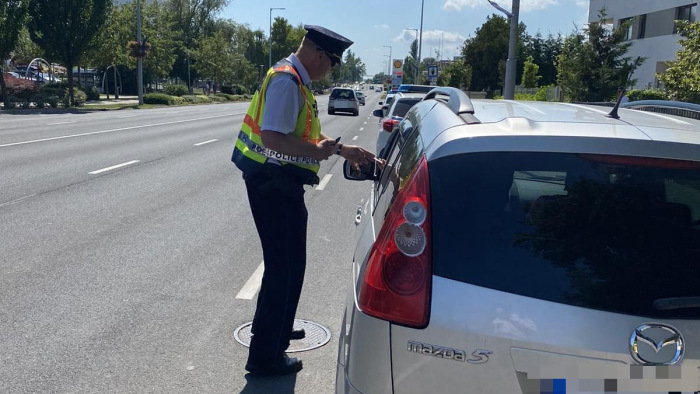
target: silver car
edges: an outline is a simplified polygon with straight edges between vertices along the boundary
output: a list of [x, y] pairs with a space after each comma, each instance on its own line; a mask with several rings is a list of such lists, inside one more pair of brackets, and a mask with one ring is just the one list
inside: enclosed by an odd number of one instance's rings
[[368, 181], [369, 195], [357, 210], [357, 244], [352, 261], [352, 275], [338, 347], [336, 393], [454, 393], [497, 394], [512, 393], [695, 392], [700, 390], [700, 285], [700, 120], [620, 108], [618, 118], [606, 116], [611, 108], [575, 104], [484, 100], [471, 102], [462, 91], [439, 87], [412, 108], [389, 140], [387, 161], [358, 171], [345, 163], [345, 178]]
[[338, 112], [348, 112], [358, 117], [359, 112], [359, 100], [358, 100], [354, 89], [350, 88], [334, 88], [329, 95], [328, 110], [328, 114], [332, 115]]

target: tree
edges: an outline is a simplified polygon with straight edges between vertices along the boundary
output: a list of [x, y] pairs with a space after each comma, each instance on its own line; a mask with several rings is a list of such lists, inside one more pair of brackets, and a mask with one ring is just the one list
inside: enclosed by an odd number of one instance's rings
[[699, 59], [700, 51], [700, 22], [690, 23], [686, 21], [678, 21], [677, 26], [678, 32], [684, 38], [679, 41], [682, 47], [677, 53], [676, 60], [667, 62], [668, 68], [664, 74], [657, 74], [657, 78], [665, 85], [669, 98], [676, 100], [700, 103], [700, 64]]
[[628, 24], [624, 23], [614, 30], [605, 24], [606, 13], [604, 9], [599, 12], [599, 21], [591, 23], [583, 32], [575, 31], [565, 39], [557, 64], [558, 76], [558, 83], [569, 101], [587, 101], [592, 102], [608, 100], [614, 96], [618, 87], [631, 85], [635, 81], [628, 81], [628, 77], [643, 60], [632, 61], [630, 57], [624, 57], [632, 43], [625, 40]]
[[18, 36], [26, 20], [28, 9], [28, 0], [2, 0], [0, 3], [0, 63], [0, 89], [2, 93], [2, 99], [6, 108], [9, 108], [8, 96], [4, 78], [4, 60], [9, 58], [12, 51], [14, 50], [18, 40]]
[[557, 71], [556, 67], [557, 57], [561, 51], [563, 43], [563, 39], [560, 34], [555, 37], [550, 33], [545, 40], [539, 32], [533, 37], [528, 35], [524, 43], [525, 49], [524, 55], [526, 59], [529, 55], [533, 58], [533, 62], [539, 67], [539, 74], [541, 77], [539, 84], [543, 86], [557, 83]]
[[464, 59], [459, 59], [449, 64], [439, 72], [437, 84], [440, 86], [449, 86], [464, 90], [469, 90], [469, 84], [471, 83], [472, 75], [472, 69], [470, 65], [465, 64]]
[[111, 0], [30, 0], [29, 11], [30, 15], [29, 30], [32, 40], [42, 48], [49, 59], [62, 62], [66, 67], [68, 75], [69, 99], [69, 105], [73, 104], [74, 100], [73, 87], [73, 66], [78, 65], [88, 46], [104, 23], [111, 7]]
[[535, 88], [538, 86], [538, 82], [542, 77], [538, 75], [539, 69], [539, 65], [535, 64], [532, 56], [529, 56], [524, 63], [524, 67], [522, 79], [522, 85], [526, 88]]
[[417, 74], [416, 70], [417, 66], [418, 41], [414, 40], [411, 45], [409, 54], [405, 57], [403, 65], [403, 83], [409, 84], [413, 84], [417, 83], [414, 80]]
[[[467, 64], [471, 65], [473, 72], [471, 84], [471, 90], [485, 90], [492, 91], [502, 86], [505, 73], [501, 72], [495, 73], [494, 70], [499, 70], [499, 62], [505, 64], [508, 54], [510, 23], [503, 17], [493, 14], [483, 25], [476, 30], [475, 36], [466, 40], [462, 49], [462, 54]], [[525, 50], [524, 42], [526, 41], [525, 24], [519, 23], [519, 37], [517, 50], [519, 59], [516, 65], [516, 76], [522, 71], [523, 57]]]
[[177, 42], [177, 59], [174, 63], [171, 75], [180, 77], [186, 81], [190, 80], [188, 64], [190, 63], [189, 53], [198, 48], [197, 41], [202, 37], [207, 35], [211, 36], [216, 28], [214, 16], [219, 12], [228, 4], [228, 0], [169, 0], [164, 3], [166, 8], [168, 17], [172, 23], [174, 29], [181, 33]]

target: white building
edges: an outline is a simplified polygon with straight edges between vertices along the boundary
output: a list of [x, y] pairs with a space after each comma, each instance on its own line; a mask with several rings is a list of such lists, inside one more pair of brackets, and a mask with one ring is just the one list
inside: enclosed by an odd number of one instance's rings
[[658, 82], [654, 74], [666, 71], [666, 61], [675, 60], [677, 51], [682, 47], [678, 42], [681, 36], [675, 33], [675, 20], [686, 20], [696, 22], [697, 1], [685, 0], [590, 0], [589, 15], [589, 22], [594, 22], [598, 20], [598, 11], [604, 7], [607, 14], [608, 21], [616, 27], [628, 20], [633, 21], [626, 37], [633, 43], [627, 55], [633, 59], [638, 56], [646, 58], [645, 62], [636, 70], [632, 78], [637, 79], [636, 88], [643, 88], [658, 87]]

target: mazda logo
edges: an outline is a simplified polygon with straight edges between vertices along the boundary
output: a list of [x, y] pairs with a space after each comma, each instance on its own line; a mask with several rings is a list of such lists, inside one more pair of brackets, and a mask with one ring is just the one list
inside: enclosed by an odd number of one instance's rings
[[684, 340], [680, 332], [670, 325], [658, 323], [642, 324], [636, 328], [631, 335], [629, 343], [630, 353], [632, 357], [637, 363], [647, 365], [673, 365], [678, 363], [683, 359], [684, 353]]

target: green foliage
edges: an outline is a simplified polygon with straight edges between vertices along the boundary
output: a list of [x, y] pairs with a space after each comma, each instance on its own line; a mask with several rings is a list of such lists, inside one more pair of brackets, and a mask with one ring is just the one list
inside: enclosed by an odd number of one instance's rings
[[25, 103], [28, 105], [32, 101], [39, 91], [38, 86], [36, 83], [30, 80], [10, 77], [4, 77], [4, 83], [7, 94], [6, 108], [10, 108], [14, 106], [10, 103]]
[[[43, 49], [47, 57], [63, 63], [68, 71], [69, 90], [71, 99], [67, 100], [68, 105], [80, 105], [74, 96], [73, 83], [73, 66], [80, 64], [81, 58], [93, 38], [104, 24], [112, 4], [111, 0], [30, 0], [29, 11], [31, 17], [28, 26], [31, 38]], [[59, 18], [61, 23], [56, 23]]]
[[626, 95], [627, 95], [630, 101], [649, 100], [666, 100], [666, 92], [659, 90], [650, 89], [646, 90], [633, 90], [627, 91]]
[[[563, 39], [560, 34], [555, 37], [550, 33], [545, 40], [539, 32], [535, 36], [525, 35], [523, 44], [525, 48], [524, 54], [525, 58], [532, 57], [535, 64], [539, 66], [539, 71], [537, 74], [542, 78], [537, 82], [541, 85], [546, 85], [555, 84], [557, 80], [557, 71], [556, 66], [557, 58], [561, 51], [563, 44]], [[525, 66], [523, 63], [523, 73]], [[522, 85], [526, 82], [521, 81]]]
[[0, 92], [2, 99], [6, 106], [9, 106], [8, 93], [5, 84], [2, 72], [4, 69], [4, 60], [9, 58], [11, 53], [17, 44], [19, 33], [24, 25], [27, 16], [28, 6], [28, 0], [0, 0]]
[[606, 16], [605, 11], [601, 9], [598, 22], [590, 23], [583, 33], [575, 31], [565, 39], [557, 64], [559, 86], [563, 89], [566, 98], [571, 101], [587, 101], [591, 102], [604, 101], [615, 94], [617, 87], [631, 85], [633, 81], [628, 82], [628, 77], [643, 60], [639, 58], [634, 61], [625, 56], [631, 44], [625, 37], [628, 25], [623, 24], [612, 30], [606, 27], [605, 22]]
[[673, 100], [700, 103], [700, 64], [698, 57], [700, 53], [700, 21], [692, 23], [685, 21], [677, 21], [677, 27], [679, 34], [684, 38], [679, 41], [681, 48], [676, 55], [676, 60], [668, 62], [668, 67], [665, 73], [661, 74], [657, 74], [657, 78], [665, 85], [669, 98]]
[[535, 64], [532, 56], [530, 56], [525, 60], [523, 73], [522, 78], [522, 85], [526, 88], [535, 88], [538, 86], [538, 82], [542, 77], [538, 75], [539, 69], [539, 65]]
[[[83, 90], [78, 87], [73, 87], [73, 93], [72, 106], [83, 106], [87, 100], [87, 95]], [[61, 102], [66, 107], [71, 107], [70, 95], [68, 91], [67, 93], [63, 98]]]
[[164, 92], [166, 95], [175, 96], [181, 96], [189, 94], [189, 90], [188, 90], [187, 86], [178, 84], [173, 84], [169, 85], [165, 85], [164, 88]]
[[[68, 82], [64, 81], [63, 82], [51, 83], [42, 85], [39, 90], [39, 94], [44, 98], [42, 99], [50, 104], [55, 101], [56, 103], [60, 102], [66, 107], [70, 106], [69, 103], [70, 95], [68, 86]], [[87, 99], [86, 93], [80, 87], [74, 87], [74, 91], [73, 106], [80, 106], [84, 105]], [[53, 103], [51, 107], [56, 107]]]
[[85, 92], [88, 101], [89, 100], [99, 100], [100, 98], [100, 94], [98, 90], [95, 86], [88, 86], [90, 87], [86, 87], [82, 88]]
[[175, 104], [174, 97], [167, 94], [159, 93], [149, 93], [143, 95], [143, 100], [145, 104], [173, 105]]
[[[474, 37], [467, 39], [462, 50], [464, 61], [472, 67], [472, 79], [469, 85], [471, 90], [479, 91], [484, 90], [491, 91], [502, 87], [504, 77], [505, 63], [507, 59], [509, 40], [510, 23], [503, 17], [493, 13], [483, 25], [476, 30]], [[519, 24], [518, 59], [524, 59], [525, 25]], [[522, 63], [518, 63], [517, 68], [520, 69]], [[499, 63], [503, 63], [503, 67], [499, 67]]]
[[230, 101], [234, 101], [235, 99], [234, 95], [220, 92], [218, 93], [217, 93], [213, 96], [219, 97], [223, 97], [225, 100]]
[[206, 103], [210, 102], [209, 98], [207, 96], [203, 95], [183, 95], [185, 96], [181, 96], [185, 103], [190, 104], [195, 104]]

